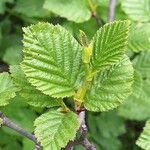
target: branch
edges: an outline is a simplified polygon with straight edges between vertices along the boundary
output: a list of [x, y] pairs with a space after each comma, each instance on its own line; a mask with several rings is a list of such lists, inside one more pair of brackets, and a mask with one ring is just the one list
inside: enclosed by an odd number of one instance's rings
[[109, 0], [109, 7], [108, 18], [108, 22], [112, 22], [114, 20], [115, 10], [116, 4], [116, 0]]
[[0, 113], [0, 117], [2, 120], [2, 125], [4, 125], [8, 127], [9, 128], [13, 129], [14, 130], [23, 136], [26, 137], [35, 143], [36, 145], [34, 150], [40, 150], [41, 148], [40, 149], [40, 144], [38, 143], [36, 138], [35, 135], [30, 133], [24, 129], [20, 127], [13, 122], [8, 118], [1, 112]]
[[91, 143], [90, 142], [86, 137], [86, 134], [88, 130], [87, 131], [87, 127], [85, 123], [85, 111], [81, 111], [79, 115], [80, 121], [80, 127], [79, 132], [81, 136], [80, 137], [80, 141], [82, 142], [80, 142], [86, 149], [87, 150], [96, 150], [95, 146]]
[[92, 12], [92, 17], [95, 18], [96, 23], [99, 28], [102, 24], [102, 23], [99, 17], [96, 12]]
[[86, 137], [87, 129], [87, 127], [85, 123], [85, 111], [81, 111], [79, 114], [80, 124], [80, 128], [78, 132], [79, 132], [80, 136], [79, 138], [73, 141], [70, 141], [66, 147], [65, 150], [73, 150], [73, 146], [75, 145], [79, 145], [80, 144], [84, 146], [86, 150], [96, 150], [95, 146], [91, 143], [90, 142]]

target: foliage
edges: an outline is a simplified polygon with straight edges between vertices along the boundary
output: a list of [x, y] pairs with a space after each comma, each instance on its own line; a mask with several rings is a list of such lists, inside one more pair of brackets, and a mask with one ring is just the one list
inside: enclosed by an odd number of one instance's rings
[[25, 32], [23, 41], [24, 45], [24, 59], [22, 63], [22, 68], [32, 85], [36, 86], [40, 90], [45, 94], [55, 97], [64, 97], [73, 95], [75, 90], [79, 84], [81, 65], [81, 54], [82, 50], [80, 45], [77, 42], [66, 30], [59, 26], [54, 26], [47, 23], [40, 23], [29, 27], [24, 29], [24, 33]]
[[15, 91], [16, 93], [17, 89], [14, 85], [12, 80], [9, 74], [7, 73], [1, 73], [0, 76], [0, 88], [1, 86], [0, 91], [0, 106], [4, 106], [8, 104], [9, 104], [10, 99], [16, 96]]
[[150, 141], [149, 143], [150, 139], [150, 121], [149, 119], [146, 123], [145, 128], [144, 126], [144, 130], [140, 136], [137, 141], [137, 145], [138, 145], [143, 148], [143, 149], [148, 150], [150, 149]]
[[35, 130], [35, 134], [37, 137], [40, 142], [41, 140], [41, 144], [44, 148], [45, 149], [54, 149], [58, 150], [62, 147], [66, 146], [69, 140], [73, 140], [79, 127], [79, 121], [77, 115], [72, 112], [70, 112], [63, 114], [59, 112], [55, 111], [50, 111], [42, 115], [36, 119], [34, 125], [36, 126]]
[[[98, 150], [124, 150], [129, 149], [138, 150], [142, 149], [149, 150], [150, 146], [149, 122], [150, 116], [150, 51], [150, 9], [149, 0], [120, 0], [116, 1], [114, 22], [107, 23], [110, 10], [110, 0], [27, 0], [23, 1], [19, 0], [0, 0], [0, 85], [0, 150], [27, 150], [34, 149], [35, 143], [17, 133], [11, 129], [5, 127], [2, 112], [16, 124], [31, 133], [33, 133], [44, 150], [49, 150], [65, 148], [70, 141], [77, 140], [78, 146], [74, 145], [75, 150], [78, 150], [86, 148], [83, 138], [88, 138], [90, 142], [94, 144]], [[84, 126], [80, 117], [80, 112], [86, 112], [85, 120], [87, 125], [88, 133], [86, 137], [82, 137], [85, 133], [80, 131]]]
[[[87, 4], [86, 0], [78, 0], [74, 1], [70, 0], [67, 1], [63, 0], [50, 0], [52, 1], [46, 0], [43, 7], [51, 12], [52, 12], [62, 17], [64, 17], [71, 21], [79, 22], [83, 22], [89, 20], [91, 15], [90, 12], [90, 10], [88, 8], [88, 2]], [[68, 14], [68, 10], [70, 10], [69, 12]]]
[[141, 0], [143, 1], [139, 0], [123, 0], [122, 5], [122, 7], [125, 12], [129, 17], [130, 18], [135, 21], [139, 21], [140, 20], [142, 22], [146, 22], [150, 21], [149, 6], [149, 0]]
[[[111, 150], [121, 149], [122, 147], [121, 143], [118, 138], [118, 136], [126, 132], [125, 129], [124, 120], [120, 117], [117, 115], [115, 111], [111, 111], [111, 113], [107, 112], [104, 112], [99, 115], [89, 113], [88, 116], [88, 121], [89, 127], [90, 137], [94, 142], [96, 145], [97, 149], [101, 148], [102, 149], [108, 150], [113, 149]], [[94, 124], [90, 123], [93, 122], [94, 122]], [[109, 141], [109, 144], [106, 143]], [[107, 127], [107, 128], [104, 127], [108, 126]]]

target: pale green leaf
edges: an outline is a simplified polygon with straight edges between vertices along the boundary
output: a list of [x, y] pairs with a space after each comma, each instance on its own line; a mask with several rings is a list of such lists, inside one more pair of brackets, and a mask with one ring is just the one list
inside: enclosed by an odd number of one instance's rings
[[[118, 111], [119, 115], [120, 115], [125, 118], [132, 120], [138, 120], [140, 121], [148, 119], [150, 116], [150, 108], [149, 110], [150, 106], [150, 80], [146, 79], [148, 80], [143, 80], [143, 87], [139, 97], [135, 97], [135, 94], [133, 94], [129, 97], [128, 98], [123, 105], [119, 108], [119, 113]], [[134, 89], [133, 88], [133, 93], [134, 93]]]
[[0, 76], [0, 106], [4, 106], [8, 104], [9, 104], [9, 103], [11, 99], [12, 98], [16, 96], [15, 92], [19, 90], [14, 86], [14, 85], [12, 80], [9, 74], [7, 73], [1, 73]]
[[141, 75], [138, 71], [134, 70], [134, 82], [132, 86], [133, 86], [133, 93], [132, 91], [133, 95], [134, 96], [138, 98], [141, 94], [143, 85], [143, 80]]
[[43, 9], [44, 0], [17, 0], [16, 5], [14, 9], [15, 11], [21, 14], [25, 15], [29, 17], [46, 17], [50, 15], [48, 14], [50, 14], [47, 10]]
[[140, 24], [134, 25], [133, 26], [131, 29], [131, 31], [129, 35], [128, 49], [133, 51], [135, 52], [146, 51], [150, 50], [150, 23], [146, 23], [144, 24], [138, 23]]
[[91, 16], [91, 13], [88, 6], [87, 6], [88, 4], [86, 0], [46, 0], [44, 4], [44, 8], [62, 17], [66, 18], [71, 21], [77, 22], [80, 23], [78, 22], [83, 22], [89, 20]]
[[97, 74], [92, 83], [91, 87], [87, 93], [86, 96], [85, 105], [86, 109], [87, 109], [91, 111], [106, 111], [115, 108], [124, 102], [125, 99], [130, 95], [132, 90], [133, 76], [133, 69], [128, 57], [127, 56], [123, 56], [125, 57], [118, 63], [107, 70], [104, 70], [104, 71]]
[[81, 57], [82, 49], [78, 42], [73, 38], [71, 34], [66, 31], [65, 29], [58, 25], [54, 26], [48, 23], [39, 23], [23, 29], [25, 33], [23, 41], [24, 45], [24, 59], [22, 64], [22, 68], [28, 78], [30, 83], [35, 86], [45, 94], [55, 97], [63, 97], [70, 96], [74, 95], [76, 89], [79, 84], [79, 81], [81, 77], [81, 71], [82, 67], [81, 62]]
[[141, 53], [135, 58], [133, 62], [134, 62], [134, 65], [135, 69], [141, 73], [143, 78], [149, 78], [150, 76], [150, 52], [146, 51], [148, 52]]
[[118, 136], [124, 134], [125, 132], [125, 128], [124, 119], [118, 116], [116, 112], [115, 111], [111, 111], [109, 112], [105, 112], [98, 114], [88, 113], [87, 119], [87, 123], [89, 130], [89, 134], [91, 138], [92, 142], [94, 142], [94, 145], [96, 145], [97, 150], [99, 150], [99, 149], [101, 146], [103, 150], [121, 150], [121, 141], [119, 141]]
[[129, 21], [117, 21], [115, 22], [109, 23], [105, 25], [97, 31], [97, 32], [93, 39], [93, 46], [92, 65], [94, 69], [95, 70], [101, 70], [115, 64], [116, 63], [121, 59], [124, 54], [127, 44], [128, 33], [129, 29], [130, 23]]
[[5, 53], [3, 57], [3, 61], [10, 65], [14, 65], [19, 64], [22, 60], [22, 47], [18, 45], [14, 45], [14, 46], [7, 48]]
[[42, 93], [42, 92], [38, 90], [28, 82], [25, 76], [25, 75], [21, 69], [20, 66], [15, 65], [10, 67], [11, 77], [12, 75], [15, 85], [20, 88], [19, 94], [24, 98], [27, 103], [33, 106], [38, 107], [47, 107], [60, 106], [61, 104], [61, 100], [57, 100], [49, 96]]
[[142, 148], [142, 149], [146, 150], [150, 150], [150, 121], [149, 119], [146, 123], [146, 124], [143, 131], [140, 136], [136, 142], [136, 144]]
[[146, 22], [150, 21], [150, 1], [148, 0], [122, 0], [122, 7], [124, 11], [129, 17], [131, 19], [135, 21]]
[[38, 118], [35, 121], [34, 125], [36, 126], [35, 130], [35, 134], [38, 140], [39, 142], [40, 140], [42, 147], [43, 145], [44, 150], [60, 150], [61, 148], [66, 146], [69, 141], [74, 139], [77, 131], [79, 127], [79, 122], [78, 118], [76, 114], [72, 112], [64, 113], [64, 114], [60, 112], [56, 111], [50, 111], [42, 115]]

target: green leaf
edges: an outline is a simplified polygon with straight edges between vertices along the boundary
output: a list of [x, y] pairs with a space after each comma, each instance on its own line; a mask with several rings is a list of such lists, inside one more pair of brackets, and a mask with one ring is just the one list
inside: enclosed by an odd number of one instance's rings
[[18, 45], [14, 45], [14, 46], [7, 48], [5, 53], [3, 57], [3, 61], [7, 63], [7, 64], [14, 65], [21, 63], [22, 59], [22, 50], [21, 52], [22, 48], [22, 47]]
[[134, 70], [134, 82], [132, 86], [133, 87], [133, 91], [132, 95], [138, 98], [141, 94], [142, 92], [143, 84], [143, 80], [141, 75], [138, 71]]
[[0, 106], [4, 106], [8, 104], [9, 104], [9, 103], [11, 99], [12, 98], [16, 96], [15, 92], [19, 90], [14, 86], [14, 85], [12, 80], [9, 74], [7, 73], [1, 73], [0, 76]]
[[133, 90], [133, 94], [129, 97], [128, 98], [125, 102], [119, 109], [119, 115], [125, 118], [132, 120], [138, 120], [140, 121], [148, 119], [150, 115], [150, 108], [149, 110], [150, 104], [150, 80], [146, 79], [148, 80], [143, 80], [143, 87], [139, 97], [137, 98], [134, 93], [134, 88]]
[[149, 119], [146, 123], [146, 124], [143, 131], [140, 136], [136, 142], [136, 144], [142, 148], [142, 149], [146, 150], [150, 150], [150, 121]]
[[42, 115], [38, 118], [35, 121], [34, 125], [36, 126], [35, 130], [35, 134], [38, 140], [39, 142], [40, 140], [42, 147], [43, 145], [44, 150], [51, 150], [49, 149], [59, 150], [64, 147], [66, 146], [69, 141], [74, 139], [77, 131], [79, 128], [79, 122], [78, 118], [76, 114], [72, 112], [69, 112], [64, 114], [57, 111], [50, 111]]
[[[124, 119], [117, 115], [116, 111], [112, 111], [108, 112], [102, 112], [102, 113], [98, 115], [94, 115], [93, 113], [88, 113], [88, 122], [89, 130], [93, 137], [94, 139], [94, 135], [96, 137], [95, 135], [97, 134], [107, 138], [113, 137], [117, 137], [122, 134], [126, 132], [125, 131]], [[95, 127], [90, 123], [94, 121]], [[96, 132], [99, 131], [99, 133]], [[113, 127], [112, 125], [113, 123]]]
[[81, 62], [81, 58], [82, 48], [74, 38], [65, 29], [58, 25], [54, 26], [48, 23], [39, 23], [23, 29], [25, 33], [23, 41], [24, 45], [24, 59], [22, 64], [22, 68], [28, 78], [30, 83], [35, 86], [45, 94], [49, 95], [53, 97], [63, 97], [70, 96], [74, 95], [75, 91], [79, 85], [79, 81], [81, 77], [80, 73], [82, 68]]
[[149, 0], [122, 0], [122, 8], [124, 11], [129, 17], [131, 19], [135, 21], [146, 22], [150, 21], [150, 7]]
[[94, 70], [101, 70], [105, 68], [107, 68], [116, 63], [123, 57], [127, 44], [128, 33], [129, 29], [130, 23], [129, 21], [117, 21], [115, 22], [106, 24], [101, 28], [98, 30], [93, 39], [93, 50], [92, 61], [92, 65]]
[[94, 142], [94, 146], [95, 144], [97, 147], [97, 149], [102, 148], [102, 150], [117, 150], [121, 149], [121, 141], [119, 141], [118, 136], [124, 134], [125, 132], [125, 127], [124, 120], [120, 117], [119, 117], [115, 111], [110, 111], [112, 112], [104, 112], [100, 114], [98, 114], [88, 113], [87, 120], [89, 130], [89, 134], [91, 138], [92, 142]]
[[24, 0], [26, 1], [22, 0], [24, 1], [20, 0], [17, 0], [16, 5], [14, 10], [19, 13], [25, 15], [29, 17], [46, 17], [50, 15], [48, 14], [50, 14], [47, 10], [43, 9], [44, 0]]
[[150, 23], [146, 23], [144, 24], [138, 23], [140, 24], [134, 25], [133, 26], [131, 29], [131, 31], [129, 35], [128, 49], [133, 51], [135, 52], [146, 51], [150, 50]]
[[150, 52], [146, 51], [148, 52], [140, 53], [140, 55], [139, 55], [135, 58], [133, 62], [134, 62], [134, 68], [141, 73], [143, 78], [149, 78], [150, 76], [150, 58], [149, 60], [150, 56]]
[[77, 22], [77, 23], [86, 21], [90, 19], [91, 15], [91, 13], [87, 5], [87, 4], [86, 0], [46, 0], [44, 4], [44, 8], [62, 17], [66, 18], [71, 21]]
[[86, 95], [85, 106], [89, 111], [106, 111], [115, 108], [124, 102], [125, 99], [130, 95], [132, 90], [133, 76], [133, 69], [128, 57], [126, 56], [124, 56], [122, 60], [118, 63], [107, 70], [105, 70], [97, 74], [92, 83], [91, 87], [87, 93]]
[[44, 94], [40, 91], [38, 90], [28, 82], [25, 76], [25, 75], [21, 69], [20, 66], [15, 65], [10, 67], [11, 76], [13, 77], [15, 85], [18, 87], [19, 87], [20, 91], [19, 94], [24, 98], [27, 103], [33, 106], [38, 107], [47, 107], [60, 106], [61, 104], [61, 100], [57, 100], [49, 96]]

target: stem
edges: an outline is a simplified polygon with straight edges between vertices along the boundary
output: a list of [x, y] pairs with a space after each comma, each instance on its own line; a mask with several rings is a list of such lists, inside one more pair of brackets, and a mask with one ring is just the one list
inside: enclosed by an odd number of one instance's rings
[[91, 12], [93, 18], [95, 18], [96, 23], [98, 27], [100, 27], [102, 23], [100, 19], [97, 15], [96, 11], [97, 5], [93, 3], [93, 1], [92, 0], [88, 0], [88, 2]]
[[80, 87], [77, 91], [74, 97], [75, 102], [76, 110], [80, 110], [82, 106], [82, 104], [84, 100], [85, 95], [88, 89], [93, 78], [93, 74], [92, 70], [90, 66], [90, 61], [92, 53], [92, 47], [89, 43], [88, 39], [86, 35], [83, 31], [80, 30], [80, 40], [83, 48], [82, 55], [82, 60], [84, 67], [85, 73], [85, 77]]
[[96, 12], [94, 13], [92, 13], [92, 17], [95, 18], [96, 23], [99, 28], [102, 24], [102, 23], [99, 17]]
[[85, 71], [85, 78], [81, 86], [78, 90], [76, 94], [75, 95], [75, 99], [76, 109], [77, 111], [81, 109], [82, 105], [83, 101], [84, 103], [84, 98], [88, 89], [90, 86], [91, 82], [93, 78], [93, 74], [91, 70], [90, 65], [88, 63], [84, 63]]
[[79, 132], [80, 136], [79, 138], [73, 141], [70, 141], [66, 147], [65, 150], [72, 150], [74, 146], [74, 145], [78, 145], [80, 144], [84, 146], [86, 150], [96, 150], [95, 146], [91, 143], [90, 142], [86, 137], [86, 134], [88, 130], [87, 131], [87, 127], [85, 123], [85, 111], [81, 111], [79, 114], [80, 126], [80, 128], [78, 132]]
[[39, 143], [38, 143], [36, 138], [34, 134], [32, 134], [24, 129], [20, 127], [16, 124], [13, 122], [8, 118], [1, 112], [0, 113], [0, 117], [2, 120], [2, 125], [8, 126], [7, 127], [12, 129], [20, 134], [25, 137], [26, 137], [32, 141], [36, 144], [35, 149], [36, 150], [40, 150], [40, 146]]
[[85, 111], [81, 111], [83, 112], [80, 112], [79, 116], [80, 120], [80, 127], [79, 131], [81, 136], [80, 139], [81, 142], [80, 142], [86, 149], [87, 150], [96, 150], [95, 146], [92, 144], [90, 142], [86, 137], [86, 134], [88, 130], [86, 125], [85, 122]]
[[114, 20], [115, 10], [116, 4], [116, 0], [109, 0], [109, 7], [108, 18], [108, 22], [112, 22]]

